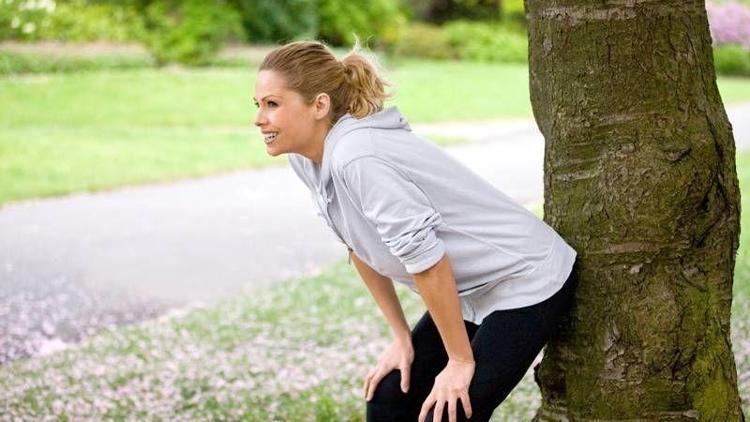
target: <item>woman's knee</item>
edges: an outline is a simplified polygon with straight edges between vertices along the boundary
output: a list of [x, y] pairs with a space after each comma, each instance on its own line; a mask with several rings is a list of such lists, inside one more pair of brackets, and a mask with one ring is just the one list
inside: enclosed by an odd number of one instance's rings
[[397, 402], [404, 400], [406, 395], [401, 390], [400, 384], [401, 380], [400, 371], [394, 369], [379, 382], [374, 393], [372, 399], [367, 403], [381, 403], [385, 404]]
[[367, 421], [398, 421], [400, 413], [406, 409], [407, 395], [401, 390], [400, 383], [401, 379], [399, 370], [393, 370], [379, 382], [371, 400], [367, 402]]

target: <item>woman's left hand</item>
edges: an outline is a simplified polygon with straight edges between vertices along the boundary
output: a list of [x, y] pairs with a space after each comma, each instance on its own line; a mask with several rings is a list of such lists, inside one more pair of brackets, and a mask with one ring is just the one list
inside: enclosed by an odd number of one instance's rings
[[449, 359], [448, 364], [436, 378], [431, 392], [423, 403], [419, 417], [419, 422], [424, 422], [428, 412], [433, 405], [435, 405], [433, 421], [426, 422], [440, 422], [446, 403], [448, 408], [449, 422], [456, 422], [457, 401], [460, 400], [467, 418], [471, 417], [472, 411], [468, 393], [470, 382], [473, 377], [475, 368], [475, 362], [471, 361], [464, 362]]

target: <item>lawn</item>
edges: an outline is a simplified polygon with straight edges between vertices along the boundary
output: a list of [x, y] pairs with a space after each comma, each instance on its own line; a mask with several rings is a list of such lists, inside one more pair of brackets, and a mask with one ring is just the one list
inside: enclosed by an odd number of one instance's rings
[[[6, 417], [24, 419], [48, 417], [61, 420], [94, 419], [193, 420], [204, 419], [266, 421], [273, 420], [360, 421], [364, 411], [361, 387], [363, 376], [388, 342], [388, 327], [353, 267], [343, 260], [315, 277], [290, 280], [262, 290], [249, 291], [225, 300], [145, 323], [106, 330], [85, 340], [79, 347], [43, 357], [16, 361], [0, 367], [0, 402]], [[732, 339], [739, 373], [750, 374], [750, 282], [749, 217], [743, 215], [741, 244], [738, 256], [732, 319]], [[493, 421], [530, 420], [541, 400], [530, 370], [519, 386], [495, 412]], [[397, 284], [397, 290], [409, 322], [413, 325], [425, 309], [416, 294]], [[742, 191], [747, 192], [750, 185], [750, 151], [738, 155], [738, 168]], [[750, 412], [750, 378], [745, 377], [739, 384], [745, 413]], [[750, 200], [744, 196], [742, 206], [746, 210]], [[539, 215], [542, 207], [531, 208]]]
[[[263, 143], [252, 125], [255, 111], [252, 105], [254, 70], [235, 67], [185, 70], [179, 68], [112, 70], [70, 73], [5, 76], [0, 81], [0, 204], [24, 199], [116, 188], [121, 186], [165, 181], [285, 163], [285, 157], [267, 157]], [[400, 60], [385, 64], [396, 95], [394, 102], [410, 122], [433, 122], [449, 120], [475, 120], [530, 117], [527, 67], [518, 65]], [[722, 79], [718, 83], [726, 102], [750, 100], [750, 79]], [[432, 139], [440, 144], [451, 143], [454, 139]]]

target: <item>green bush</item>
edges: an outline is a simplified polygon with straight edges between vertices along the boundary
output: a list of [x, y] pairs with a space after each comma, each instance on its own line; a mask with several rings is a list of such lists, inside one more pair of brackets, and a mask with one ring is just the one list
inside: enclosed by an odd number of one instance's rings
[[143, 21], [132, 6], [124, 4], [93, 4], [84, 0], [74, 0], [69, 2], [58, 2], [54, 12], [49, 14], [45, 24], [40, 31], [40, 38], [47, 39], [74, 42], [100, 41], [125, 42], [139, 41], [144, 35]]
[[355, 36], [365, 40], [374, 39], [374, 44], [388, 46], [394, 43], [399, 36], [399, 32], [406, 21], [406, 16], [398, 0], [281, 0], [273, 2], [260, 0], [229, 0], [231, 5], [240, 13], [243, 26], [248, 40], [252, 42], [264, 42], [275, 43], [301, 39], [319, 38], [335, 46], [351, 45], [354, 41]]
[[389, 46], [397, 41], [401, 30], [406, 21], [405, 16], [396, 0], [316, 0], [319, 19], [319, 28], [318, 37], [333, 45], [339, 46], [352, 44], [355, 40], [355, 36], [367, 42], [373, 36], [376, 45]]
[[513, 30], [506, 26], [498, 24], [462, 21], [453, 21], [441, 27], [427, 24], [413, 24], [406, 28], [393, 50], [395, 54], [436, 59], [459, 59], [473, 61], [527, 63], [528, 46], [526, 34], [517, 29]]
[[496, 24], [480, 23], [464, 21], [454, 21], [443, 27], [448, 43], [456, 52], [458, 57], [465, 60], [489, 62], [507, 62], [526, 63], [528, 59], [528, 41], [526, 35], [518, 33]]
[[410, 0], [409, 5], [413, 14], [417, 19], [436, 24], [441, 24], [453, 20], [467, 19], [470, 20], [485, 20], [498, 21], [502, 16], [502, 9], [506, 6], [497, 0], [443, 0], [439, 1], [431, 0]]
[[10, 39], [28, 41], [36, 41], [40, 39], [40, 30], [47, 25], [49, 25], [49, 14], [53, 12], [56, 6], [54, 1], [49, 0], [36, 2], [28, 2], [24, 0], [0, 0], [0, 40], [6, 40]]
[[404, 28], [398, 41], [393, 48], [393, 53], [400, 56], [419, 57], [433, 59], [453, 59], [457, 58], [457, 54], [448, 43], [447, 38], [443, 30], [436, 25], [420, 23], [414, 23]]
[[240, 13], [243, 25], [247, 38], [250, 42], [268, 42], [273, 43], [281, 41], [288, 41], [299, 38], [314, 38], [318, 32], [318, 18], [315, 1], [309, 0], [280, 0], [272, 2], [253, 0], [230, 0], [235, 9]]
[[126, 42], [140, 40], [143, 34], [142, 21], [133, 7], [126, 4], [99, 4], [84, 0], [56, 1], [48, 1], [0, 0], [5, 2], [0, 9], [0, 39], [5, 40], [34, 41], [51, 40], [77, 42], [98, 41]]
[[724, 44], [719, 46], [714, 46], [713, 51], [714, 65], [717, 73], [725, 75], [746, 76], [750, 76], [750, 52], [739, 45], [733, 44]]
[[524, 0], [503, 0], [502, 5], [503, 20], [519, 21], [525, 22], [525, 17]]
[[240, 15], [225, 2], [220, 0], [157, 0], [145, 5], [144, 18], [146, 34], [143, 40], [159, 65], [171, 62], [176, 62], [193, 65], [208, 64], [226, 40], [244, 38]]

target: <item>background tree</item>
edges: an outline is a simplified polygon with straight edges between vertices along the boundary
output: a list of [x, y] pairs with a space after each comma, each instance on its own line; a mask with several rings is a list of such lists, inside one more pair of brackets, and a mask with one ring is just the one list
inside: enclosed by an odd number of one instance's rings
[[579, 253], [579, 284], [574, 308], [558, 337], [551, 342], [535, 375], [544, 399], [536, 418], [543, 420], [631, 419], [731, 421], [743, 420], [736, 383], [736, 370], [730, 342], [730, 316], [735, 255], [738, 247], [740, 195], [735, 167], [735, 146], [730, 126], [716, 85], [708, 23], [704, 1], [642, 1], [525, 0], [529, 26], [530, 89], [534, 115], [546, 141], [544, 165], [545, 218]]

